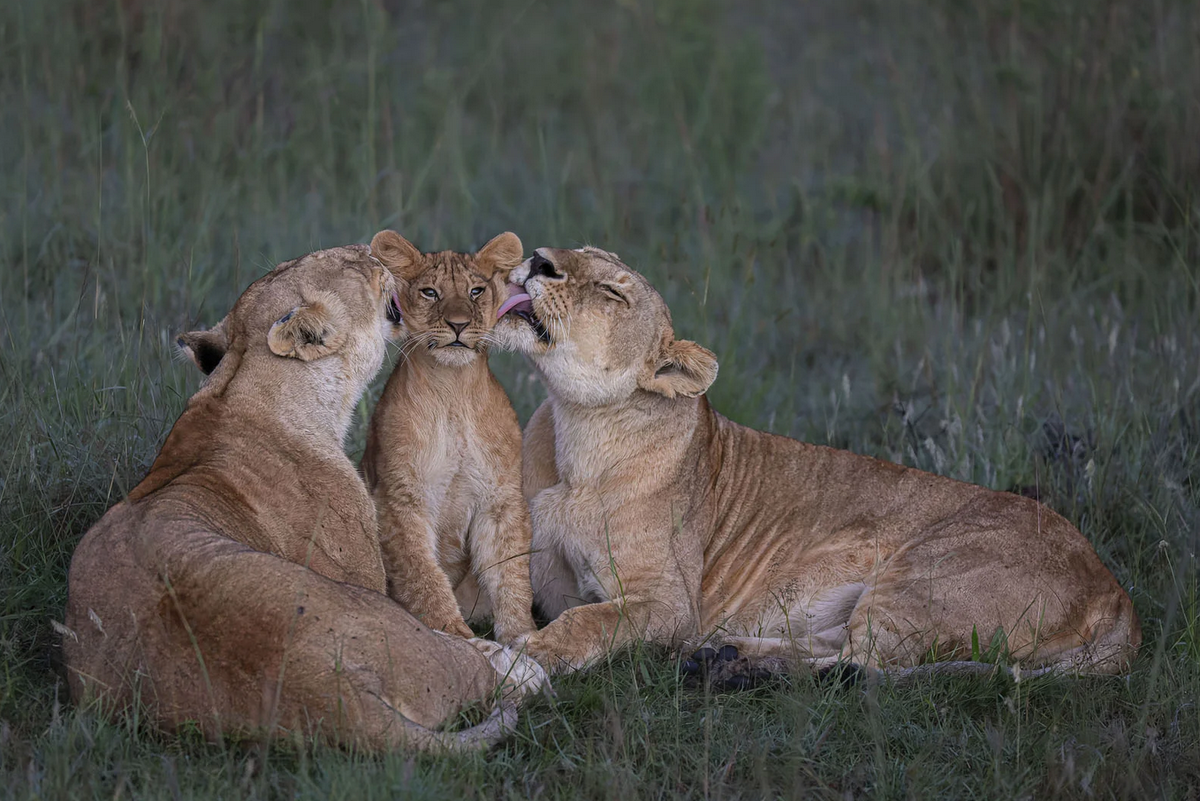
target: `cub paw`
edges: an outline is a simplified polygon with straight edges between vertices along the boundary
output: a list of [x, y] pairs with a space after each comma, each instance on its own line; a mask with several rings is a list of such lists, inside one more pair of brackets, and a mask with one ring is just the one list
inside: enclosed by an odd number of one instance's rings
[[446, 622], [445, 624], [433, 627], [445, 633], [470, 639], [476, 636], [467, 624], [460, 619]]

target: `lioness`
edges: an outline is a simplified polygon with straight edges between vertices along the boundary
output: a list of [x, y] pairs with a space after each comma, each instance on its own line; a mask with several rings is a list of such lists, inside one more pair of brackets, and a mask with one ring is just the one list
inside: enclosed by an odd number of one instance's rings
[[873, 670], [971, 658], [973, 637], [987, 643], [1001, 631], [1010, 659], [1027, 666], [1114, 674], [1127, 670], [1140, 642], [1140, 628], [1129, 597], [1074, 526], [1037, 502], [878, 460], [748, 429], [715, 413], [704, 396], [719, 368], [713, 354], [693, 342], [675, 339], [668, 307], [648, 282], [612, 254], [596, 249], [541, 249], [511, 274], [512, 296], [495, 331], [508, 345], [529, 355], [550, 394], [526, 427], [523, 462], [534, 533], [532, 568], [536, 604], [554, 621], [527, 640], [527, 652], [554, 669], [583, 667], [615, 646], [637, 639], [683, 644], [711, 636], [750, 655], [803, 661], [818, 669], [844, 661]]
[[192, 719], [210, 736], [242, 732], [302, 732], [372, 750], [407, 745], [427, 748], [480, 746], [497, 740], [513, 713], [508, 702], [481, 725], [457, 734], [435, 732], [469, 702], [489, 699], [510, 673], [512, 698], [535, 688], [544, 673], [494, 643], [464, 640], [429, 630], [383, 594], [385, 583], [373, 502], [342, 447], [353, 410], [367, 383], [381, 366], [387, 340], [401, 332], [393, 278], [364, 245], [322, 251], [282, 264], [250, 286], [220, 326], [181, 337], [181, 345], [210, 376], [173, 427], [147, 477], [88, 531], [73, 554], [63, 646], [72, 695], [78, 703], [95, 697], [119, 711], [140, 704], [168, 731]]
[[493, 616], [496, 639], [511, 643], [533, 630], [529, 558], [531, 532], [527, 506], [521, 492], [521, 429], [508, 397], [487, 365], [489, 339], [499, 305], [507, 298], [506, 278], [524, 257], [520, 240], [512, 232], [498, 235], [474, 255], [454, 252], [423, 253], [394, 231], [384, 230], [374, 236], [371, 250], [400, 280], [400, 303], [410, 338], [373, 414], [362, 469], [377, 504], [389, 594], [429, 626], [466, 637], [474, 636], [465, 621]]

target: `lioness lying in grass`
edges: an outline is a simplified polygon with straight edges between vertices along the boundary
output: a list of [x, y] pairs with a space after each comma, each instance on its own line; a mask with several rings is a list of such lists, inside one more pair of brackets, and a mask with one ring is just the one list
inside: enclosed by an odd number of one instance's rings
[[524, 490], [532, 508], [534, 601], [553, 622], [527, 640], [528, 653], [552, 669], [580, 668], [633, 639], [683, 644], [714, 638], [751, 655], [827, 667], [843, 661], [873, 669], [972, 659], [973, 642], [1001, 637], [1009, 658], [1024, 667], [1103, 673], [1126, 672], [1141, 640], [1140, 628], [1129, 597], [1077, 529], [1059, 515], [1031, 500], [858, 455], [750, 430], [712, 411], [704, 394], [718, 373], [714, 354], [692, 342], [676, 339], [667, 306], [649, 283], [612, 254], [596, 249], [541, 249], [511, 274], [512, 294], [495, 335], [531, 357], [550, 394], [526, 427], [523, 451]]
[[[71, 561], [64, 649], [72, 696], [79, 703], [95, 698], [112, 711], [143, 704], [156, 723], [169, 730], [194, 720], [206, 734], [299, 732], [376, 751], [401, 746], [465, 748], [499, 740], [515, 714], [511, 702], [540, 685], [544, 673], [531, 662], [493, 643], [432, 632], [387, 597], [374, 506], [342, 446], [352, 413], [366, 385], [381, 366], [387, 341], [401, 332], [393, 278], [363, 245], [321, 251], [281, 265], [249, 287], [219, 327], [181, 337], [181, 344], [210, 377], [174, 425], [147, 477], [84, 536]], [[487, 721], [462, 733], [437, 732], [466, 705], [499, 695], [506, 697]]]

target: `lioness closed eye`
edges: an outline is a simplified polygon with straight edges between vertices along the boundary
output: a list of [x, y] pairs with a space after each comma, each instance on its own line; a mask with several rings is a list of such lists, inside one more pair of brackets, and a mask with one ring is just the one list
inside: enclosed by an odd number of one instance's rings
[[521, 241], [511, 232], [497, 236], [475, 254], [449, 252], [422, 253], [392, 230], [376, 234], [371, 249], [399, 279], [401, 305], [410, 336], [374, 413], [362, 466], [378, 506], [389, 594], [429, 626], [469, 637], [472, 633], [465, 621], [493, 616], [496, 638], [511, 643], [533, 630], [529, 569], [530, 527], [527, 507], [521, 492], [521, 431], [506, 393], [488, 368], [487, 353], [498, 307], [506, 299], [506, 276], [522, 261]]
[[[300, 732], [375, 751], [406, 745], [427, 748], [484, 746], [498, 739], [516, 711], [510, 701], [541, 684], [542, 670], [493, 642], [455, 638], [428, 629], [386, 596], [374, 505], [342, 446], [358, 398], [382, 363], [387, 340], [402, 332], [394, 279], [363, 245], [322, 251], [281, 265], [251, 285], [219, 326], [182, 336], [180, 345], [210, 377], [174, 425], [146, 478], [84, 535], [72, 558], [63, 648], [74, 700], [95, 700], [113, 711], [144, 705], [152, 721], [169, 730], [195, 720], [207, 735]], [[498, 689], [508, 697], [484, 723], [460, 733], [437, 731], [469, 703], [490, 701]]]
[[973, 640], [1002, 633], [1010, 658], [1024, 666], [1106, 673], [1127, 671], [1142, 636], [1130, 599], [1072, 524], [1037, 502], [885, 462], [747, 429], [714, 412], [703, 395], [718, 373], [715, 356], [695, 343], [676, 339], [667, 306], [649, 283], [612, 254], [596, 249], [541, 249], [512, 274], [510, 311], [495, 328], [497, 337], [530, 356], [550, 395], [526, 426], [523, 460], [524, 490], [531, 506], [534, 551], [532, 570], [536, 604], [554, 621], [527, 640], [528, 652], [554, 669], [585, 666], [611, 648], [638, 638], [681, 645], [711, 636], [752, 654], [827, 666], [842, 660], [873, 668], [906, 668], [930, 660], [971, 660]]

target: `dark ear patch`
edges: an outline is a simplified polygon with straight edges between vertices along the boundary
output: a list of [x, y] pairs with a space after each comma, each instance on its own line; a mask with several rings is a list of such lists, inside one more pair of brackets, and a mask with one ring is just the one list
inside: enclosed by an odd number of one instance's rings
[[228, 348], [228, 343], [226, 333], [226, 321], [223, 320], [210, 330], [188, 332], [180, 335], [177, 340], [177, 344], [181, 351], [190, 358], [205, 375], [211, 374], [216, 368], [224, 356]]
[[611, 299], [622, 303], [627, 306], [631, 305], [628, 293], [633, 289], [633, 280], [626, 274], [622, 274], [613, 279], [599, 281], [596, 285], [599, 290], [606, 296]]
[[194, 350], [194, 356], [197, 366], [206, 374], [211, 374], [216, 368], [224, 356], [225, 351], [207, 342], [201, 342]]
[[[297, 339], [300, 345], [324, 345], [325, 342], [326, 332], [324, 328], [317, 329], [302, 325], [297, 328]], [[292, 315], [290, 313], [283, 318], [279, 322], [286, 322], [291, 319]]]

